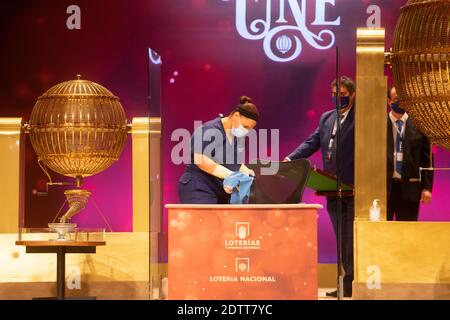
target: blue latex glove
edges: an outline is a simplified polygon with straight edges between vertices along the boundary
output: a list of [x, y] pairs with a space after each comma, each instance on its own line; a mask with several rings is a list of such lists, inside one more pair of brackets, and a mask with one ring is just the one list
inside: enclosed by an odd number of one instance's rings
[[230, 200], [230, 204], [241, 204], [248, 203], [250, 192], [251, 186], [253, 182], [254, 178], [245, 174], [241, 172], [233, 172], [224, 179], [223, 183], [224, 187], [232, 188], [232, 192]]

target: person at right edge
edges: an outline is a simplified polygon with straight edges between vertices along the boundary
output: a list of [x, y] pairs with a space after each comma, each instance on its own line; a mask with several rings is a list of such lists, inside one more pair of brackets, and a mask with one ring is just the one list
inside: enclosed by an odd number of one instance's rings
[[388, 116], [387, 164], [387, 194], [388, 198], [387, 207], [387, 221], [393, 221], [395, 216], [397, 221], [417, 221], [419, 212], [420, 203], [429, 203], [432, 197], [433, 175], [434, 171], [428, 170], [424, 170], [420, 173], [420, 167], [425, 168], [430, 167], [431, 154], [430, 143], [427, 137], [420, 132], [406, 112], [399, 106], [398, 97], [395, 87], [391, 87], [388, 91], [388, 104], [391, 109]]
[[[332, 100], [333, 108], [336, 104], [336, 100], [339, 96], [341, 107], [341, 165], [339, 174], [343, 182], [349, 184], [354, 184], [354, 135], [355, 103], [356, 87], [352, 79], [343, 75], [340, 80], [340, 91], [338, 95], [336, 81], [333, 81], [331, 85]], [[295, 150], [283, 161], [290, 161], [309, 157], [321, 148], [324, 170], [336, 176], [337, 171], [336, 164], [336, 146], [335, 139], [337, 124], [336, 109], [325, 112], [321, 117], [319, 125], [315, 131]], [[352, 284], [354, 275], [353, 268], [353, 233], [354, 211], [354, 196], [343, 196], [342, 201], [342, 258], [345, 275], [343, 280], [344, 284], [344, 297], [352, 297]], [[337, 234], [337, 196], [327, 196], [327, 208], [334, 230], [336, 236]], [[328, 296], [337, 297], [337, 290], [325, 294]]]

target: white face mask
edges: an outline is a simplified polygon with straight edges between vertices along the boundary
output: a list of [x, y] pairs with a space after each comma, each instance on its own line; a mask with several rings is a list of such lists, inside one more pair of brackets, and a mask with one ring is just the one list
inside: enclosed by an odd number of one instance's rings
[[239, 126], [236, 128], [232, 128], [231, 131], [232, 135], [236, 137], [236, 138], [240, 138], [243, 137], [248, 134], [249, 130], [245, 129], [242, 124], [239, 123]]

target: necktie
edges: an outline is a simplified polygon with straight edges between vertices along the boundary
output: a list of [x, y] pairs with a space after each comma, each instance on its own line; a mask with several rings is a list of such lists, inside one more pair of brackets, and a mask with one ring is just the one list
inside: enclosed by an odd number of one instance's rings
[[403, 154], [403, 138], [402, 131], [404, 123], [402, 120], [396, 120], [397, 129], [396, 150], [395, 155], [396, 153], [395, 165], [396, 163], [395, 170], [401, 177], [402, 170]]

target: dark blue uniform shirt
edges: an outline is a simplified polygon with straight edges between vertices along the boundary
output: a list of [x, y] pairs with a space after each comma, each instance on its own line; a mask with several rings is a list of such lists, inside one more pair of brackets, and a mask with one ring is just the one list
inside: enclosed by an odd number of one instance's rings
[[239, 171], [240, 166], [244, 161], [245, 152], [244, 143], [244, 139], [238, 139], [234, 138], [231, 144], [228, 139], [220, 117], [203, 124], [195, 130], [191, 140], [191, 163], [187, 165], [186, 170], [179, 180], [179, 194], [181, 203], [202, 204], [222, 204], [229, 203], [229, 195], [223, 190], [223, 180], [220, 179], [201, 170], [194, 162], [194, 154], [202, 154], [210, 158], [217, 163], [222, 165], [232, 171]]

